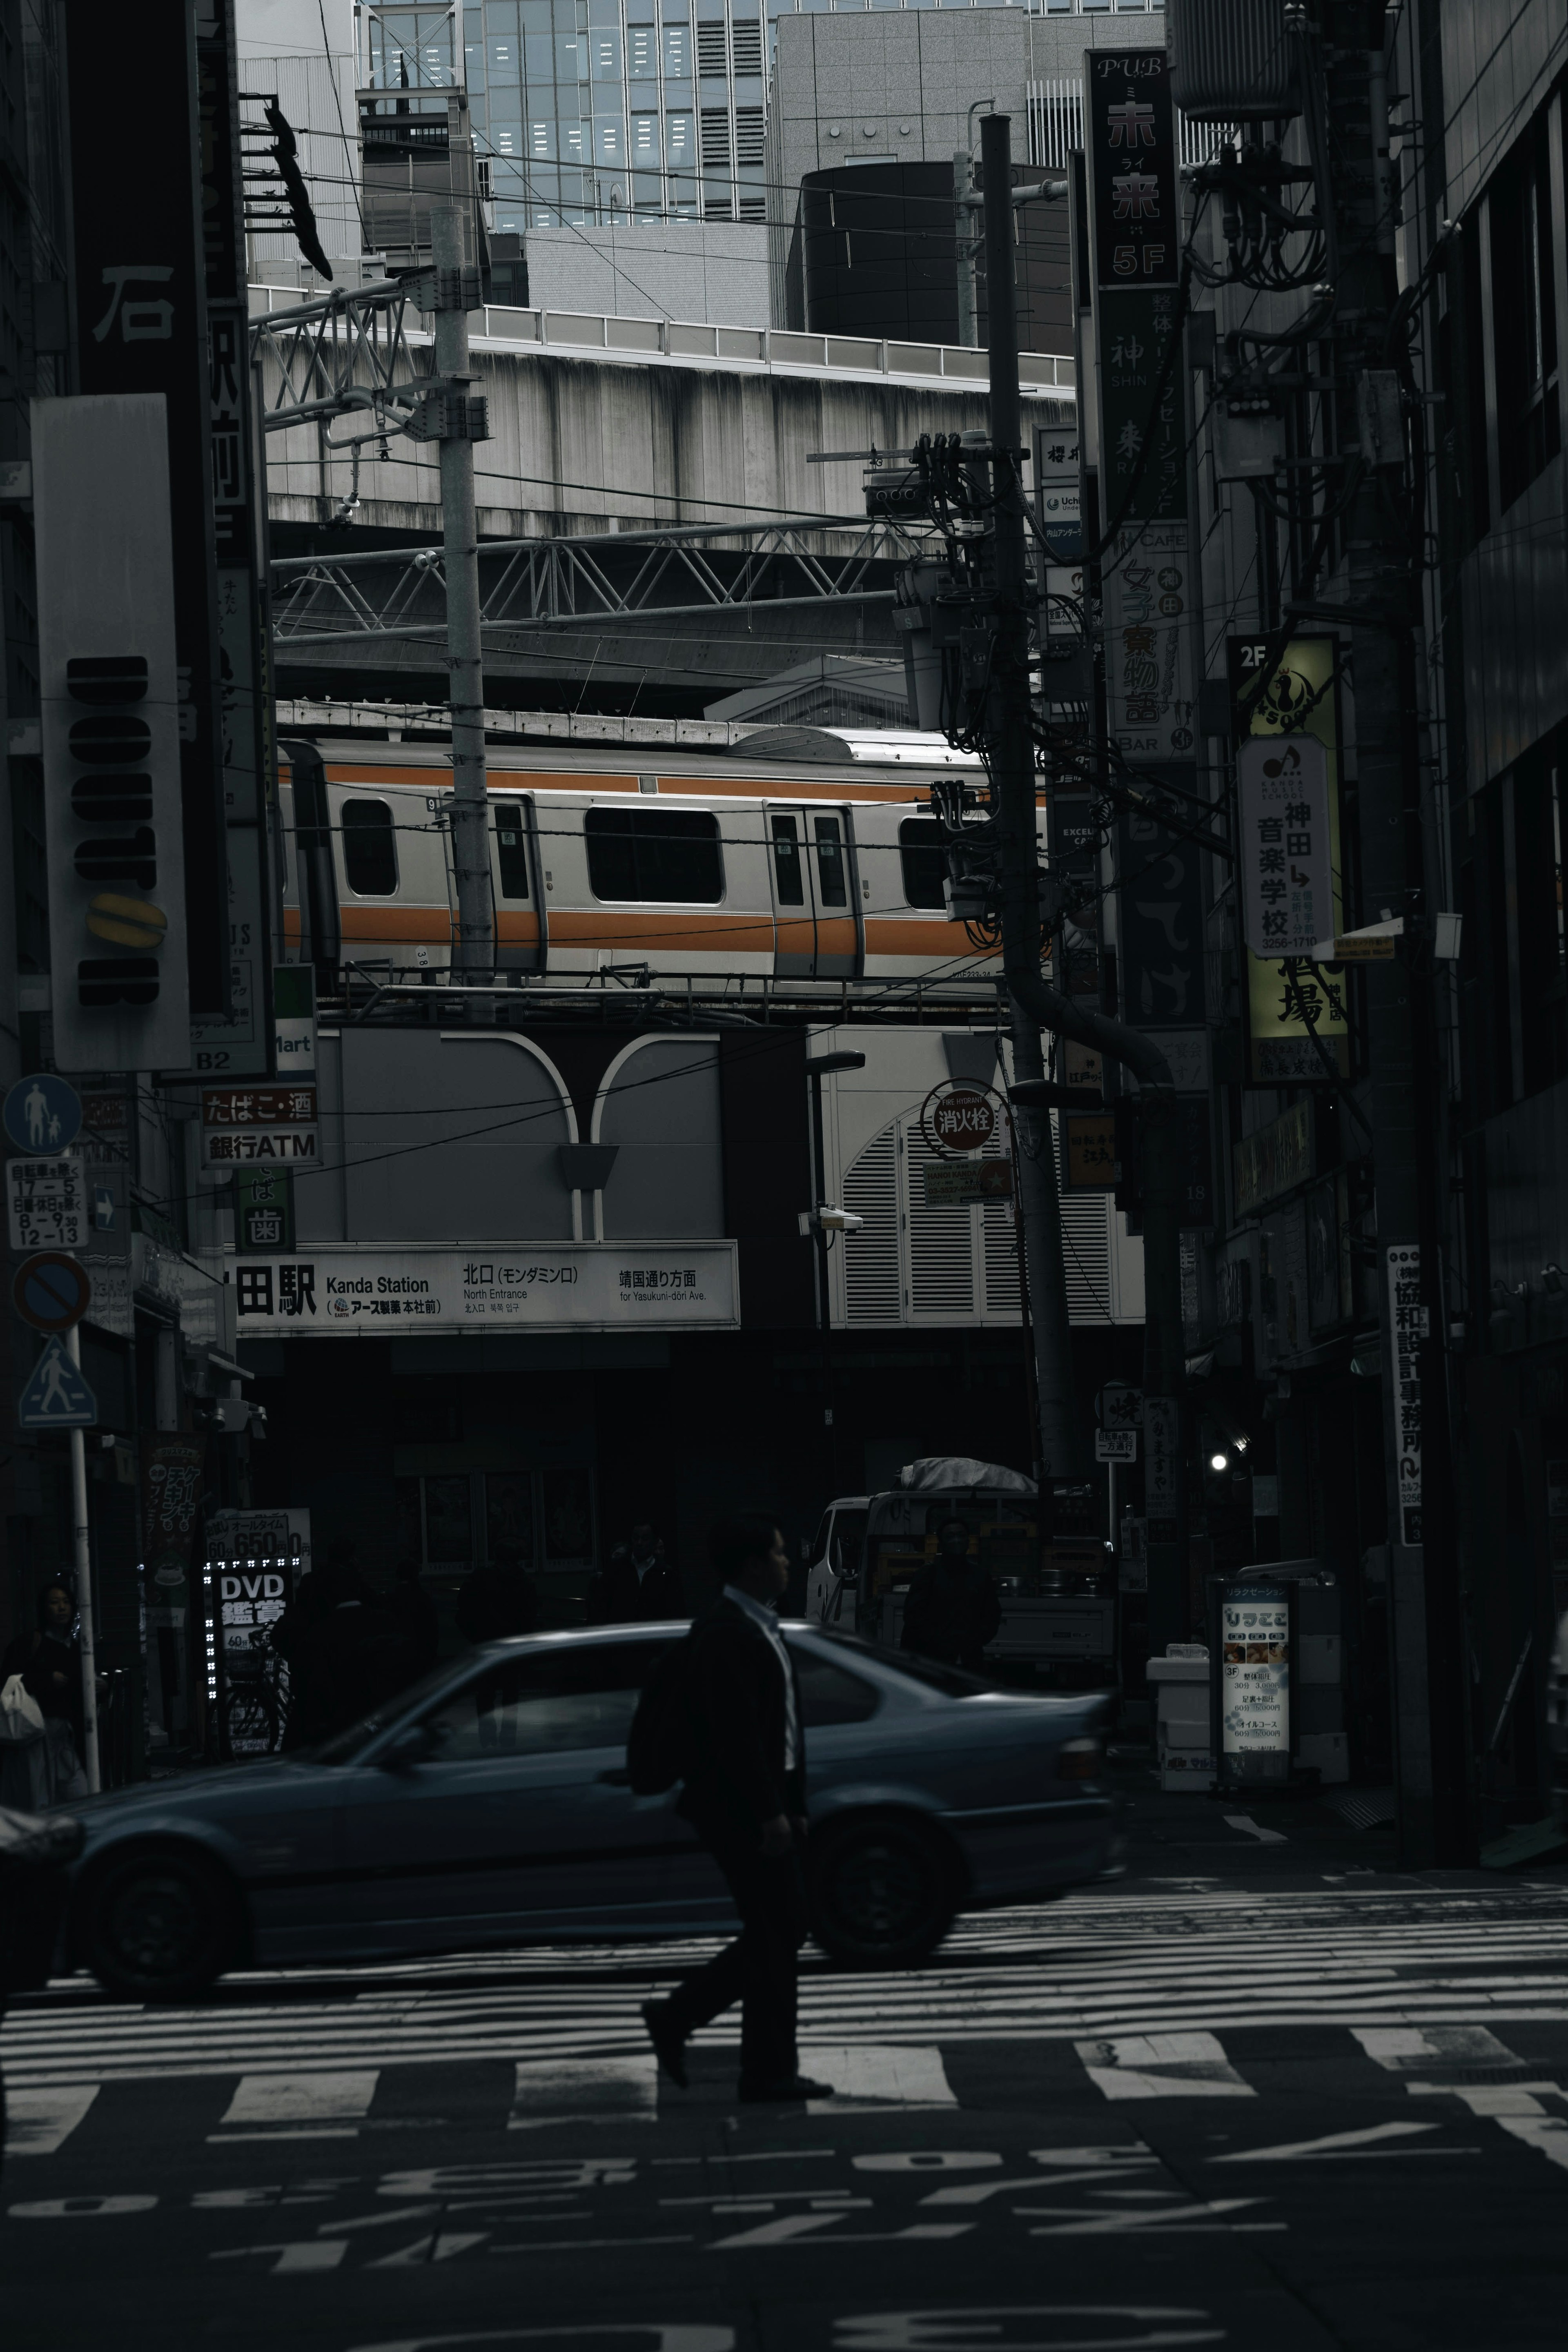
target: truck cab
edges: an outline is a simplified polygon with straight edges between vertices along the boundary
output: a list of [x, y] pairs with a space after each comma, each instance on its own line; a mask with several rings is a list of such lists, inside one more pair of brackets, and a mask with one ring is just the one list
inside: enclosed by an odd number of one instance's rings
[[1048, 1526], [1032, 1484], [1009, 1472], [994, 1486], [980, 1482], [910, 1485], [871, 1496], [837, 1497], [827, 1507], [815, 1539], [807, 1579], [806, 1615], [897, 1649], [900, 1643], [906, 1594], [916, 1574], [936, 1555], [940, 1525], [955, 1517], [971, 1528], [970, 1551], [999, 1586], [1003, 1620], [985, 1657], [999, 1679], [1083, 1688], [1114, 1679], [1116, 1653], [1116, 1580], [1114, 1548], [1094, 1530], [1094, 1489], [1064, 1489], [1053, 1495]]

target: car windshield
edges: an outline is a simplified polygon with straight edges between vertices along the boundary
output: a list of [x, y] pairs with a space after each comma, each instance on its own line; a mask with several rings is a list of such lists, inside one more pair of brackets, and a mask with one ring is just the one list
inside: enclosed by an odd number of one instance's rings
[[997, 1685], [988, 1677], [909, 1652], [892, 1652], [865, 1637], [825, 1624], [812, 1623], [812, 1638], [830, 1642], [837, 1647], [854, 1651], [910, 1679], [949, 1696], [961, 1697], [992, 1690]]
[[460, 1677], [450, 1660], [382, 1703], [375, 1710], [318, 1745], [295, 1751], [297, 1761], [323, 1766], [342, 1766], [353, 1763], [364, 1749], [392, 1726], [422, 1706], [428, 1698], [446, 1690]]

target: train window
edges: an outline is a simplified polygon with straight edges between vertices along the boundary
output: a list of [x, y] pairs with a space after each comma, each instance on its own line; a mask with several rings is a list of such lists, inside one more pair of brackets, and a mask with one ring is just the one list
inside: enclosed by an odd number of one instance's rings
[[837, 817], [818, 815], [814, 820], [820, 902], [823, 907], [846, 907], [848, 903], [847, 881], [840, 821]]
[[899, 838], [904, 895], [910, 906], [936, 910], [945, 908], [943, 885], [946, 868], [941, 824], [932, 817], [910, 817], [900, 822]]
[[357, 895], [381, 897], [395, 895], [399, 886], [393, 810], [384, 800], [346, 800], [342, 806], [343, 873], [349, 888]]
[[723, 897], [723, 874], [717, 817], [705, 813], [626, 807], [595, 807], [585, 811], [584, 824], [590, 886], [598, 899], [717, 904]]
[[527, 851], [523, 817], [521, 809], [501, 806], [496, 812], [497, 859], [501, 894], [505, 898], [527, 900], [530, 896]]
[[796, 817], [778, 813], [771, 818], [775, 866], [777, 897], [781, 906], [803, 906], [805, 902], [805, 884]]

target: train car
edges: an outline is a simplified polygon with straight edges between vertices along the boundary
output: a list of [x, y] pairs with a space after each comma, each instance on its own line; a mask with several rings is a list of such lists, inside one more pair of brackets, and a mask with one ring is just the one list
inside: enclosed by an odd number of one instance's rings
[[[659, 750], [657, 772], [642, 746], [619, 765], [606, 746], [497, 745], [487, 760], [498, 967], [511, 977], [580, 988], [597, 975], [646, 970], [651, 982], [904, 982], [976, 984], [995, 971], [996, 951], [978, 947], [944, 909], [942, 837], [928, 798], [933, 776], [973, 762], [920, 739], [834, 737], [828, 761]], [[438, 742], [362, 742], [325, 736], [312, 742], [290, 735], [282, 744], [286, 859], [283, 929], [289, 953], [408, 980], [450, 970], [456, 898], [451, 851], [449, 755]]]

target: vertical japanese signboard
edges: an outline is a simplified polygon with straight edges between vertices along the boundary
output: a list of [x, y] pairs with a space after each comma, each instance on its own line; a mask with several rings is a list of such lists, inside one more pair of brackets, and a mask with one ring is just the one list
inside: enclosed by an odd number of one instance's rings
[[268, 732], [264, 708], [267, 677], [262, 629], [264, 525], [260, 509], [249, 359], [233, 0], [201, 0], [196, 20], [203, 236], [202, 260], [210, 341], [209, 414], [217, 627], [221, 661], [218, 713], [227, 886], [229, 1006], [227, 1016], [193, 1022], [190, 1066], [203, 1076], [261, 1076], [268, 1071], [268, 929], [264, 892], [264, 762]]
[[[156, 395], [166, 421], [162, 536], [173, 548], [174, 640], [178, 676], [178, 770], [184, 848], [182, 939], [169, 938], [164, 955], [188, 962], [190, 1007], [198, 1015], [227, 1015], [226, 884], [219, 740], [218, 650], [212, 495], [209, 359], [199, 160], [194, 0], [169, 0], [154, 10], [129, 9], [116, 0], [74, 0], [63, 17], [67, 51], [79, 387], [81, 394]], [[163, 1066], [184, 1067], [190, 1053], [188, 1031], [177, 1055], [162, 1056]], [[139, 1066], [106, 1059], [100, 1067]]]
[[1099, 402], [1100, 500], [1105, 535], [1102, 582], [1109, 731], [1126, 759], [1137, 762], [1192, 758], [1195, 743], [1189, 608], [1193, 596], [1187, 505], [1187, 425], [1180, 343], [1180, 187], [1168, 66], [1163, 50], [1087, 51], [1084, 72], [1092, 224], [1091, 261]]
[[[1229, 648], [1230, 682], [1238, 740], [1238, 778], [1242, 792], [1247, 936], [1246, 953], [1249, 1082], [1268, 1086], [1328, 1081], [1324, 1055], [1340, 1076], [1349, 1075], [1349, 1024], [1342, 976], [1307, 961], [1311, 946], [1339, 931], [1342, 923], [1339, 795], [1340, 741], [1334, 638], [1317, 636], [1291, 640], [1270, 679], [1258, 678], [1268, 650], [1265, 639], [1231, 639]], [[1281, 947], [1278, 931], [1262, 931], [1262, 914], [1282, 910], [1284, 899], [1252, 896], [1253, 880], [1291, 883], [1288, 869], [1257, 867], [1255, 853], [1278, 849], [1289, 858], [1291, 833], [1310, 845], [1312, 872], [1301, 893], [1310, 896], [1314, 921], [1322, 917], [1314, 941]], [[1309, 789], [1287, 793], [1281, 821], [1283, 841], [1264, 840], [1256, 829], [1262, 805], [1255, 806], [1252, 831], [1247, 825], [1248, 778], [1264, 778], [1266, 761], [1294, 749], [1301, 763], [1300, 771], [1279, 771], [1282, 783], [1303, 782]], [[1307, 814], [1306, 824], [1284, 822], [1292, 808]], [[1297, 871], [1305, 871], [1306, 857], [1297, 856]], [[1304, 921], [1289, 936], [1301, 939]], [[1261, 755], [1251, 747], [1265, 740]]]
[[183, 852], [181, 704], [178, 675], [176, 569], [170, 534], [170, 459], [164, 398], [153, 393], [38, 400], [32, 412], [37, 604], [55, 1062], [65, 1072], [130, 1071], [183, 1066], [190, 1050]]
[[1420, 1347], [1427, 1336], [1428, 1312], [1421, 1298], [1420, 1251], [1415, 1244], [1387, 1246], [1385, 1261], [1394, 1374], [1394, 1401], [1399, 1541], [1411, 1547], [1423, 1543], [1422, 1486], [1422, 1389]]
[[1282, 958], [1310, 958], [1316, 946], [1332, 934], [1333, 910], [1329, 833], [1328, 762], [1324, 746], [1313, 737], [1300, 735], [1279, 739], [1249, 737], [1238, 747], [1237, 764], [1243, 920], [1247, 944], [1256, 954]]

